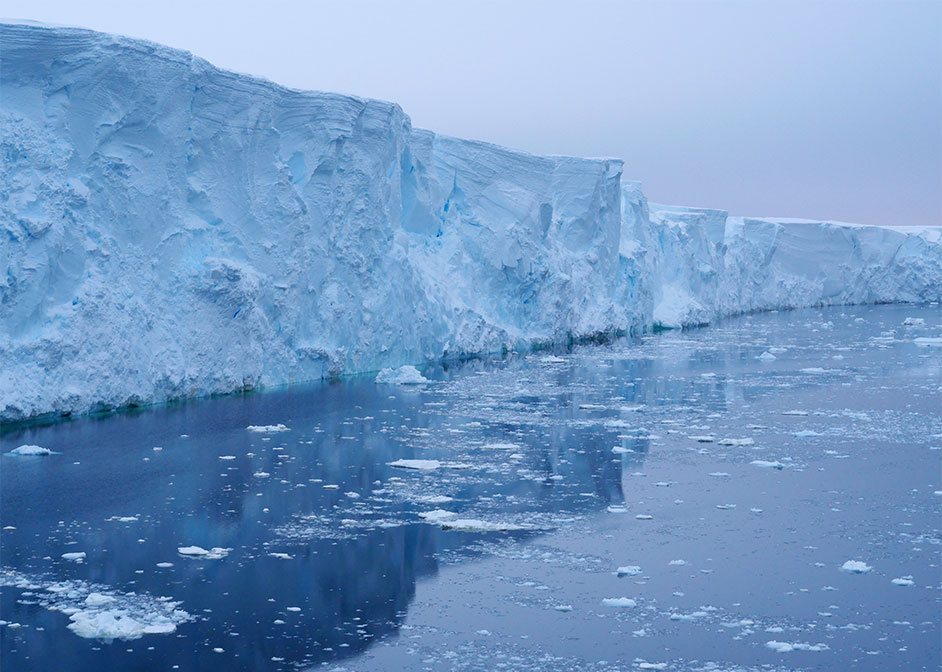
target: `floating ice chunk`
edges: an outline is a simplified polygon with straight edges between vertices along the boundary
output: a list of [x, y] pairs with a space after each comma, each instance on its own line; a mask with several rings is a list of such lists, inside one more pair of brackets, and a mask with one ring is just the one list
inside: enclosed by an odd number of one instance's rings
[[925, 326], [925, 319], [923, 318], [907, 317], [903, 322], [903, 326]]
[[293, 556], [287, 553], [281, 552], [270, 552], [268, 555], [273, 558], [285, 560], [289, 560], [293, 559]]
[[169, 568], [174, 566], [175, 565], [171, 562], [158, 562], [160, 563], [156, 563], [156, 566], [160, 568]]
[[608, 407], [600, 404], [589, 403], [583, 403], [579, 404], [578, 408], [582, 410], [604, 410]]
[[8, 454], [18, 456], [46, 456], [51, 455], [53, 451], [47, 448], [36, 445], [24, 444], [10, 451]]
[[435, 524], [439, 524], [444, 521], [453, 519], [457, 517], [458, 513], [440, 509], [419, 513], [418, 516], [427, 522]]
[[554, 605], [553, 608], [554, 610], [562, 612], [571, 612], [573, 608], [571, 605], [565, 604], [560, 604], [558, 605]]
[[795, 651], [812, 651], [817, 652], [829, 650], [829, 647], [825, 644], [821, 643], [813, 645], [806, 643], [795, 643], [779, 642], [774, 640], [770, 640], [764, 645], [768, 648], [779, 653], [785, 653]]
[[730, 510], [736, 508], [736, 504], [718, 504], [715, 508], [722, 510]]
[[776, 360], [776, 356], [769, 351], [765, 351], [760, 355], [756, 358], [762, 361], [772, 361]]
[[671, 560], [668, 565], [675, 566], [679, 566], [688, 565], [687, 561], [680, 559], [676, 560]]
[[256, 433], [272, 433], [289, 431], [289, 428], [283, 424], [279, 424], [273, 425], [251, 425], [247, 427], [248, 431]]
[[61, 555], [63, 559], [74, 562], [79, 563], [83, 562], [86, 557], [86, 552], [69, 552]]
[[262, 471], [258, 471], [253, 473], [253, 476], [257, 478], [266, 478], [270, 477], [270, 473]]
[[788, 410], [781, 413], [782, 415], [793, 416], [807, 416], [809, 411], [799, 410]]
[[231, 455], [223, 455], [218, 457], [221, 460], [228, 461], [235, 460], [237, 456]]
[[616, 573], [619, 577], [626, 576], [633, 576], [640, 575], [642, 571], [640, 566], [623, 566], [617, 568]]
[[757, 460], [753, 460], [750, 464], [757, 467], [764, 468], [768, 468], [780, 470], [784, 469], [784, 464], [778, 461]]
[[603, 606], [617, 608], [631, 608], [637, 606], [637, 602], [631, 598], [623, 597], [617, 598], [606, 598], [601, 601]]
[[799, 370], [803, 373], [810, 374], [824, 374], [832, 372], [832, 370], [819, 367], [807, 367]]
[[672, 613], [669, 616], [670, 620], [675, 621], [693, 621], [704, 617], [708, 615], [707, 611], [700, 610], [688, 614]]
[[914, 586], [914, 581], [912, 575], [898, 578], [894, 578], [891, 582], [895, 585], [902, 586]]
[[506, 442], [494, 442], [492, 443], [487, 443], [482, 446], [483, 449], [494, 450], [517, 450], [522, 447], [518, 444]]
[[823, 434], [819, 432], [812, 430], [801, 430], [792, 433], [792, 436], [799, 438], [815, 437], [819, 436], [823, 436]]
[[728, 446], [742, 447], [740, 446], [751, 446], [755, 443], [754, 439], [750, 438], [743, 438], [739, 439], [729, 438], [724, 438], [717, 442], [721, 445]]
[[382, 369], [375, 379], [375, 383], [386, 384], [397, 384], [401, 385], [408, 384], [420, 384], [429, 382], [429, 379], [423, 376], [415, 366], [407, 365], [396, 369], [388, 368]]
[[653, 516], [652, 515], [644, 514], [638, 514], [634, 517], [638, 520], [652, 520]]
[[296, 613], [302, 611], [300, 607], [294, 606], [288, 606], [290, 607], [286, 607], [286, 611], [292, 612]]
[[427, 496], [416, 497], [415, 502], [430, 504], [436, 504], [447, 503], [453, 501], [453, 498], [449, 496], [439, 495], [433, 495]]
[[427, 523], [439, 524], [443, 529], [448, 530], [483, 532], [509, 531], [529, 529], [523, 526], [509, 523], [484, 521], [475, 519], [459, 519], [456, 513], [439, 509], [418, 514]]
[[731, 475], [727, 472], [711, 472], [708, 476], [719, 478], [727, 478]]
[[139, 517], [135, 515], [136, 516], [113, 516], [107, 519], [106, 518], [106, 522], [120, 522], [124, 523], [135, 522], [139, 520]]
[[711, 435], [692, 435], [687, 438], [695, 441], [705, 443], [711, 442], [715, 441], [715, 437]]
[[400, 459], [386, 464], [389, 466], [406, 469], [423, 470], [434, 470], [439, 468], [443, 465], [440, 461], [436, 460], [406, 459]]
[[92, 592], [84, 600], [85, 605], [89, 607], [98, 607], [115, 602], [115, 598], [111, 596], [96, 592]]
[[667, 670], [667, 663], [658, 663], [638, 662], [637, 667], [642, 670]]
[[942, 337], [918, 337], [914, 339], [914, 343], [918, 346], [923, 347], [942, 347]]
[[567, 361], [565, 359], [557, 356], [551, 355], [541, 357], [538, 361], [539, 364], [545, 366], [565, 363]]
[[843, 571], [856, 574], [861, 574], [870, 572], [874, 567], [868, 565], [864, 562], [855, 560], [848, 560], [839, 568]]
[[614, 446], [610, 451], [614, 454], [624, 454], [633, 453], [636, 452], [632, 449], [621, 446]]
[[176, 624], [169, 618], [161, 614], [151, 614], [148, 620], [137, 620], [121, 609], [100, 611], [94, 610], [84, 610], [73, 613], [70, 617], [69, 629], [79, 636], [86, 638], [107, 639], [122, 639], [127, 640], [136, 639], [146, 634], [168, 634], [176, 631]]
[[476, 519], [455, 519], [443, 521], [441, 524], [442, 529], [447, 530], [478, 532], [500, 532], [524, 530], [531, 528], [511, 523], [483, 521]]
[[607, 511], [610, 513], [622, 514], [628, 512], [628, 508], [623, 505], [611, 505], [607, 507]]
[[208, 550], [198, 546], [188, 546], [186, 547], [178, 547], [177, 551], [182, 556], [191, 558], [208, 559], [220, 559], [226, 557], [232, 549], [230, 548], [214, 547]]

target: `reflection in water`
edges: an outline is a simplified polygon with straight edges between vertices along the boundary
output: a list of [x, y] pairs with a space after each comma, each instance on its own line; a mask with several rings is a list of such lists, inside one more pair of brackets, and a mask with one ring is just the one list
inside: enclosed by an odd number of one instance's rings
[[[32, 625], [28, 636], [2, 629], [3, 659], [18, 669], [135, 669], [232, 665], [251, 669], [315, 663], [351, 656], [398, 629], [421, 576], [437, 573], [439, 555], [469, 553], [480, 533], [443, 530], [421, 522], [418, 513], [442, 508], [469, 519], [531, 528], [500, 534], [522, 540], [558, 525], [558, 519], [622, 503], [623, 474], [638, 468], [649, 444], [613, 410], [579, 409], [580, 400], [593, 395], [584, 367], [543, 367], [511, 361], [495, 365], [478, 362], [446, 373], [451, 379], [418, 389], [391, 388], [363, 380], [208, 401], [5, 433], [3, 446], [38, 442], [62, 453], [47, 460], [4, 459], [2, 519], [17, 530], [3, 536], [3, 566], [39, 580], [82, 580], [109, 587], [117, 595], [132, 592], [171, 597], [196, 619], [168, 636], [150, 636], [124, 644], [81, 639], [66, 631], [67, 616], [41, 606], [43, 590], [3, 589], [3, 619]], [[183, 558], [175, 549], [190, 545], [233, 549], [223, 560]], [[430, 473], [398, 469], [387, 464], [399, 458], [436, 459], [447, 465]], [[651, 362], [620, 362], [618, 376], [631, 381]], [[261, 434], [246, 431], [247, 424], [288, 424], [289, 432]], [[88, 554], [82, 565], [64, 561], [59, 556], [75, 548]], [[615, 444], [633, 452], [614, 454]]]
[[[2, 565], [48, 588], [53, 581], [78, 580], [106, 586], [120, 603], [128, 593], [170, 597], [195, 618], [172, 634], [114, 643], [79, 638], [67, 630], [68, 615], [47, 609], [49, 590], [5, 587], [0, 598], [2, 618], [28, 627], [0, 629], [3, 665], [15, 670], [188, 669], [278, 669], [347, 658], [398, 632], [421, 577], [437, 573], [441, 559], [462, 561], [479, 553], [481, 538], [509, 539], [518, 544], [593, 513], [631, 503], [645, 458], [679, 427], [691, 432], [714, 415], [756, 403], [777, 390], [816, 384], [789, 371], [756, 376], [756, 357], [780, 334], [791, 334], [787, 316], [766, 316], [761, 323], [600, 347], [578, 348], [562, 360], [535, 356], [469, 364], [425, 373], [439, 380], [416, 389], [379, 385], [363, 379], [187, 404], [29, 429], [8, 430], [1, 436], [3, 453], [24, 442], [42, 445], [61, 453], [45, 458], [2, 457], [2, 522]], [[512, 533], [446, 531], [418, 516], [439, 509], [486, 526], [518, 526]], [[225, 558], [214, 560], [183, 558], [176, 549], [193, 545], [232, 549]], [[437, 460], [437, 469], [397, 469], [388, 463], [401, 459]], [[248, 432], [245, 426], [284, 423], [291, 431], [266, 434]], [[871, 334], [865, 324], [841, 338], [863, 342]], [[84, 564], [62, 560], [62, 553], [86, 552]]]

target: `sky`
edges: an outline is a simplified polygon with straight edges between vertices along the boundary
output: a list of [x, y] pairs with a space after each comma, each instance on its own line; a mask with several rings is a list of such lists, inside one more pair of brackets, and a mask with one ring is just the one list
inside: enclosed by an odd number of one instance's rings
[[887, 225], [942, 224], [942, 0], [693, 1], [667, 0], [476, 0], [380, 0], [209, 2], [174, 0], [144, 3], [91, 0], [4, 0], [1, 12], [8, 17], [80, 26], [147, 39], [188, 50], [220, 67], [262, 76], [287, 86], [355, 94], [399, 102], [416, 126], [451, 135], [484, 140], [535, 153], [622, 157], [625, 179], [641, 180], [651, 202], [721, 208], [738, 215], [800, 217]]

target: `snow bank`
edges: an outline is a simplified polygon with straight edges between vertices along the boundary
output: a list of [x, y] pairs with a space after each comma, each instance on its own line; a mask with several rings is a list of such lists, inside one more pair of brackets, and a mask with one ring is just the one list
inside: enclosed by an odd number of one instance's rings
[[0, 185], [0, 326], [0, 421], [51, 413], [75, 413], [282, 384], [613, 333], [708, 323], [718, 317], [750, 310], [838, 303], [939, 300], [942, 296], [942, 240], [937, 229], [898, 229], [790, 220], [731, 218], [724, 211], [649, 204], [637, 182], [622, 182], [620, 160], [543, 157], [416, 129], [396, 104], [334, 94], [291, 90], [259, 79], [220, 70], [186, 52], [86, 30], [0, 23], [3, 50]]

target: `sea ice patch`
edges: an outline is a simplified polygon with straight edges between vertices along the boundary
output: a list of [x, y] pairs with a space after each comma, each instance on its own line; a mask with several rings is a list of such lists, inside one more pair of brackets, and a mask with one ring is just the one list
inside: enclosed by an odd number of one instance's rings
[[846, 572], [856, 574], [862, 574], [872, 572], [873, 567], [868, 565], [864, 562], [855, 560], [848, 560], [841, 565], [840, 570]]

